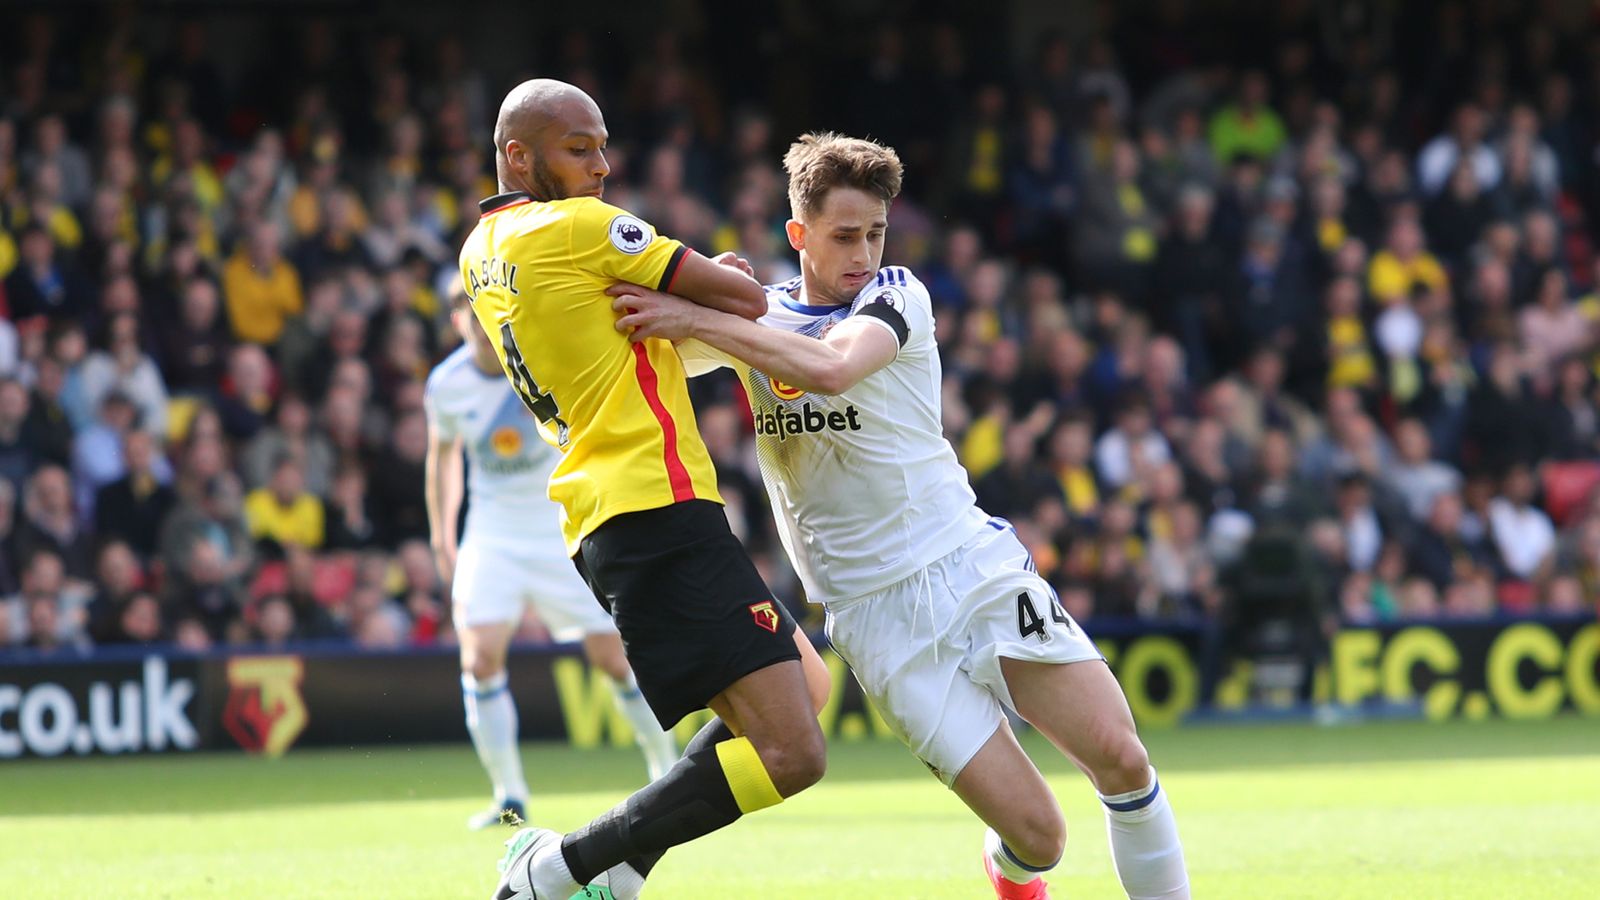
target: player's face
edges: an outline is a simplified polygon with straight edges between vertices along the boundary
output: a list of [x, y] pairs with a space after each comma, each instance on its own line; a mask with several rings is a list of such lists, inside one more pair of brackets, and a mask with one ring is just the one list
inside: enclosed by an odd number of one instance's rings
[[833, 304], [849, 302], [875, 277], [881, 262], [887, 225], [887, 202], [862, 190], [840, 187], [828, 191], [819, 210], [806, 222], [791, 220], [787, 227], [791, 246], [799, 251], [809, 293], [814, 295], [813, 300]]
[[530, 181], [535, 195], [542, 199], [554, 200], [580, 196], [602, 197], [604, 181], [610, 170], [604, 152], [609, 136], [599, 110], [593, 102], [569, 101], [559, 118], [542, 131], [531, 149]]

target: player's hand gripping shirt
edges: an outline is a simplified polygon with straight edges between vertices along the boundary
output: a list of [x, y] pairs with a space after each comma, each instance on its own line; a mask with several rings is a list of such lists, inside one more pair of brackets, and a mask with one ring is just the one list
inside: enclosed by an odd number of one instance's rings
[[[546, 498], [547, 484], [561, 455], [540, 438], [537, 422], [504, 377], [499, 374], [486, 374], [474, 363], [469, 347], [459, 347], [432, 371], [425, 386], [424, 407], [430, 426], [442, 443], [461, 439], [468, 466], [468, 506], [465, 534], [516, 535], [554, 535], [555, 515]], [[529, 516], [550, 515], [549, 528], [530, 529]]]
[[[965, 471], [941, 431], [941, 367], [934, 338], [931, 305], [926, 289], [905, 267], [886, 267], [848, 304], [835, 307], [807, 306], [798, 299], [799, 279], [766, 288], [770, 308], [760, 323], [819, 339], [849, 316], [868, 316], [892, 329], [902, 345], [895, 360], [839, 396], [804, 393], [743, 364], [734, 364], [747, 389], [755, 421], [759, 463], [776, 517], [781, 539], [812, 601], [824, 603], [865, 595], [903, 579], [956, 549], [988, 520], [977, 508]], [[688, 341], [678, 349], [693, 363], [709, 356], [730, 360], [703, 344]]]
[[595, 198], [581, 197], [543, 203], [517, 191], [484, 200], [482, 217], [460, 252], [461, 275], [474, 311], [493, 343], [515, 391], [539, 420], [542, 436], [563, 452], [549, 482], [548, 496], [563, 506], [562, 527], [569, 554], [577, 552], [579, 540], [612, 516], [698, 498], [719, 502], [712, 463], [697, 430], [680, 358], [669, 343], [655, 339], [635, 344], [615, 330], [616, 315], [604, 290], [619, 280], [667, 290], [687, 249], [679, 242], [659, 236], [648, 223]]

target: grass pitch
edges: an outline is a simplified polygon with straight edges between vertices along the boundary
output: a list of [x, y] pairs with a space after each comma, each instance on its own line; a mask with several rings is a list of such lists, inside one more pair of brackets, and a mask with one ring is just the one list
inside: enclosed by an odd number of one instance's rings
[[[1149, 732], [1146, 737], [1178, 814], [1197, 898], [1588, 898], [1600, 883], [1600, 721], [1568, 718], [1545, 722], [1380, 723], [1320, 729], [1302, 725], [1212, 726]], [[0, 763], [0, 898], [241, 898], [343, 897], [482, 898], [490, 894], [504, 833], [467, 833], [463, 819], [487, 802], [484, 779], [468, 746], [296, 751], [276, 761], [231, 754]], [[978, 861], [982, 827], [896, 743], [834, 743], [827, 780], [804, 795], [670, 854], [650, 881], [646, 898], [871, 898], [977, 900], [990, 895]], [[530, 745], [524, 752], [536, 823], [572, 828], [622, 797], [644, 777], [637, 753]], [[1056, 898], [1118, 898], [1099, 807], [1085, 780], [1034, 735], [1025, 741], [1047, 773], [1067, 814], [1071, 836], [1065, 858], [1050, 880]]]

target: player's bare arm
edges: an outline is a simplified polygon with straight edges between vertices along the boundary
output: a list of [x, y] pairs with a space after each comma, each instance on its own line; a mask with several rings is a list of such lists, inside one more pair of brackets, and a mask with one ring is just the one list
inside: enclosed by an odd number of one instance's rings
[[696, 338], [785, 383], [810, 392], [828, 395], [843, 393], [894, 360], [900, 347], [895, 334], [870, 317], [852, 317], [836, 325], [821, 340], [764, 326], [633, 285], [619, 284], [609, 290], [620, 317], [616, 327], [635, 341], [657, 338], [676, 341]]
[[749, 269], [748, 263], [730, 252], [711, 259], [691, 250], [684, 257], [669, 287], [672, 293], [699, 306], [753, 320], [764, 314], [767, 308], [764, 290]]
[[462, 442], [459, 436], [448, 440], [443, 439], [434, 429], [430, 427], [425, 466], [425, 500], [429, 522], [430, 542], [442, 583], [450, 584], [454, 571], [458, 544], [457, 523], [464, 492], [462, 457]]

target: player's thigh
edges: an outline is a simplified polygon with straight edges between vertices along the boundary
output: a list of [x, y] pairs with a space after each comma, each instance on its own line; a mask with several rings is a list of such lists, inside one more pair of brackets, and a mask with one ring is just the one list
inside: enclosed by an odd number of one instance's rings
[[1141, 787], [1147, 782], [1147, 761], [1122, 692], [1091, 639], [1060, 605], [1051, 586], [1036, 574], [1025, 547], [1002, 525], [984, 533], [964, 547], [940, 573], [968, 613], [962, 620], [973, 677], [1038, 729], [1090, 776], [1102, 793], [1119, 793]]
[[1010, 708], [1022, 711], [1001, 671], [1001, 661], [1007, 659], [1052, 664], [1065, 664], [1104, 659], [1085, 631], [1064, 611], [1051, 585], [1038, 575], [1025, 548], [1007, 528], [986, 529], [945, 562], [938, 573], [953, 594], [960, 598], [960, 627], [974, 679], [990, 689]]
[[887, 726], [939, 780], [949, 787], [1005, 720], [1004, 712], [995, 694], [972, 680], [962, 650], [938, 639], [952, 615], [948, 594], [928, 585], [935, 573], [927, 579], [918, 577], [871, 596], [828, 611], [828, 635], [836, 651], [849, 665], [865, 694]]
[[1105, 662], [1094, 659], [1065, 665], [1001, 658], [1001, 668], [1019, 714], [1090, 775], [1101, 794], [1115, 794], [1136, 790], [1148, 784], [1149, 757], [1137, 734], [1132, 714], [1118, 682]]
[[528, 590], [528, 579], [519, 566], [515, 546], [509, 542], [499, 543], [469, 537], [459, 546], [455, 573], [451, 587], [452, 601], [452, 619], [459, 633], [480, 626], [508, 624], [514, 629], [521, 619]]
[[504, 670], [508, 645], [522, 614], [522, 602], [516, 582], [515, 568], [502, 553], [480, 541], [466, 540], [459, 546], [452, 588], [452, 617], [457, 631], [462, 671], [480, 678], [491, 677]]
[[1010, 848], [1031, 865], [1044, 866], [1054, 863], [1060, 854], [1066, 838], [1066, 824], [1059, 806], [1043, 776], [1018, 743], [1008, 724], [1004, 720], [955, 779], [952, 789], [975, 814], [998, 833]]
[[794, 632], [794, 636], [814, 713], [820, 714], [831, 696], [832, 678], [826, 664], [821, 658], [811, 640], [804, 630], [797, 627]]
[[633, 675], [626, 659], [625, 650], [619, 634], [615, 629], [600, 631], [593, 631], [583, 634], [582, 641], [585, 656], [591, 665], [603, 671], [614, 681], [620, 684], [627, 681]]
[[[705, 501], [690, 501], [659, 509], [616, 516], [584, 539], [577, 563], [592, 591], [612, 613], [641, 691], [662, 725], [670, 729], [686, 714], [705, 707], [749, 675], [781, 663], [791, 663], [795, 679], [778, 679], [772, 689], [792, 692], [794, 697], [771, 698], [777, 709], [795, 705], [806, 711], [807, 728], [815, 730], [792, 617], [772, 595], [728, 527], [721, 507]], [[751, 722], [743, 722], [749, 732], [757, 729]]]

